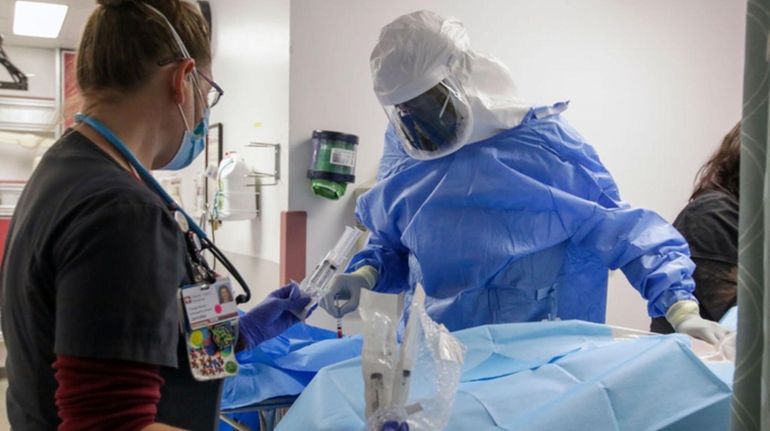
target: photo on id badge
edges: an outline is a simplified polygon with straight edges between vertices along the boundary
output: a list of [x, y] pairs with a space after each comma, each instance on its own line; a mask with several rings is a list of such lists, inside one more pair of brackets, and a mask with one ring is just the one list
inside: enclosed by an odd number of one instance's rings
[[217, 379], [234, 375], [238, 368], [234, 353], [238, 327], [237, 322], [238, 314], [229, 279], [220, 276], [214, 283], [202, 283], [183, 287], [180, 292], [185, 314], [185, 334], [187, 341], [188, 358], [193, 376], [199, 380], [206, 380]]

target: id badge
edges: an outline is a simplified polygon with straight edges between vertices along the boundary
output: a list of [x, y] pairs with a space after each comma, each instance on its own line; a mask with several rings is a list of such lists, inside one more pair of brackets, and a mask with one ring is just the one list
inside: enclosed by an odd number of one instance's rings
[[227, 277], [217, 277], [214, 283], [204, 283], [182, 286], [179, 292], [184, 318], [182, 323], [183, 333], [185, 337], [190, 367], [194, 378], [201, 381], [225, 378], [235, 375], [238, 369], [238, 364], [235, 357], [235, 346], [238, 334], [238, 313], [230, 281]]

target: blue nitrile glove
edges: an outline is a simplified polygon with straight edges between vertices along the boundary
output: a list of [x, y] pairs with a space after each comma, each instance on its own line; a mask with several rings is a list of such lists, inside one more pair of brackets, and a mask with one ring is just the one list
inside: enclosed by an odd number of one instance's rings
[[297, 284], [293, 282], [270, 293], [266, 299], [249, 311], [241, 318], [239, 326], [240, 335], [246, 348], [251, 348], [282, 333], [300, 320], [296, 317], [309, 303], [311, 298], [302, 292]]
[[395, 421], [389, 421], [382, 425], [381, 431], [409, 431], [409, 427], [407, 422], [406, 421], [399, 423]]

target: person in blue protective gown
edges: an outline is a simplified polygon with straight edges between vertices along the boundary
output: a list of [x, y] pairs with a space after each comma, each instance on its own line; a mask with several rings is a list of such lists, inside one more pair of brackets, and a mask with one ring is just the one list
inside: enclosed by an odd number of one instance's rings
[[400, 17], [384, 27], [370, 59], [375, 92], [390, 122], [376, 186], [358, 200], [356, 215], [371, 233], [367, 246], [353, 257], [348, 273], [337, 276], [321, 305], [335, 317], [356, 309], [361, 288], [390, 293], [411, 292], [418, 283], [425, 289], [427, 311], [433, 319], [454, 330], [486, 324], [554, 319], [579, 319], [601, 323], [605, 321], [608, 269], [620, 269], [648, 303], [649, 316], [665, 316], [678, 331], [715, 343], [727, 333], [720, 325], [701, 319], [693, 292], [693, 265], [686, 242], [672, 226], [652, 211], [632, 207], [621, 199], [616, 184], [594, 150], [561, 116], [568, 102], [535, 108], [518, 98], [509, 70], [495, 58], [471, 51], [464, 27], [455, 19], [446, 19], [425, 10]]

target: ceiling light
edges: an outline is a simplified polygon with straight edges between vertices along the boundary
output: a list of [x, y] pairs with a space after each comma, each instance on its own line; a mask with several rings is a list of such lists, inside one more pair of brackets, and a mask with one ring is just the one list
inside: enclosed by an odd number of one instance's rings
[[48, 38], [56, 38], [59, 34], [68, 9], [66, 5], [17, 0], [15, 4], [15, 10], [13, 26], [13, 32], [15, 35]]

